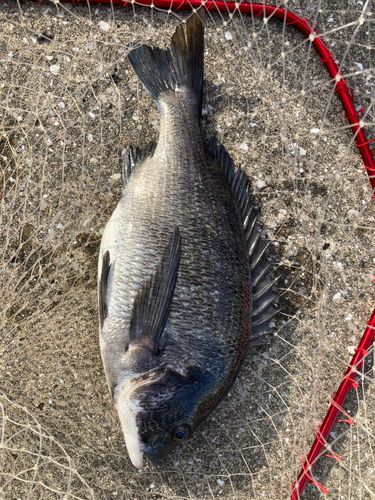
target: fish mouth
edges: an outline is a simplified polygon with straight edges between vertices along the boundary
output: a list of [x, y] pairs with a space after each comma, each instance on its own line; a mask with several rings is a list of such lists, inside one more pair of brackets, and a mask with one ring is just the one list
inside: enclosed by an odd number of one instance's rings
[[136, 421], [137, 411], [138, 413], [137, 403], [132, 404], [127, 401], [120, 401], [116, 406], [121, 424], [125, 440], [127, 450], [132, 463], [139, 470], [143, 469], [143, 451], [140, 450], [142, 443], [139, 437], [138, 429]]
[[122, 428], [128, 453], [133, 464], [138, 470], [143, 470], [143, 456], [145, 451], [152, 464], [156, 459], [151, 458], [153, 455], [149, 449], [145, 450], [146, 444], [140, 439], [137, 422], [137, 416], [139, 412], [144, 411], [144, 409], [140, 407], [139, 400], [133, 397], [134, 393], [138, 390], [162, 379], [166, 373], [166, 369], [159, 367], [126, 380], [121, 383], [115, 388], [114, 397], [115, 406], [117, 410]]
[[145, 453], [147, 457], [154, 466], [156, 466], [160, 465], [161, 459], [161, 458], [156, 455], [154, 451], [154, 449], [151, 443], [149, 442], [140, 447], [140, 450]]

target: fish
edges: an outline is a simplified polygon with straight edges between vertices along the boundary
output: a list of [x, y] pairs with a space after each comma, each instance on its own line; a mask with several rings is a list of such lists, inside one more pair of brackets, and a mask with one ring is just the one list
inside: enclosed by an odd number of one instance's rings
[[266, 254], [267, 246], [258, 228], [256, 213], [245, 173], [235, 165], [227, 150], [214, 137], [205, 144], [201, 129], [204, 59], [204, 25], [202, 11], [190, 16], [185, 26], [178, 25], [167, 50], [143, 45], [129, 52], [128, 59], [135, 73], [160, 113], [159, 139], [144, 148], [129, 146], [122, 168], [122, 195], [105, 228], [100, 245], [98, 269], [99, 337], [102, 360], [111, 396], [118, 414], [130, 460], [138, 470], [144, 467], [144, 455], [157, 466], [175, 447], [189, 439], [227, 393], [234, 382], [250, 347], [262, 344], [263, 338], [270, 330], [269, 321], [276, 311], [273, 282], [268, 273], [271, 263]]

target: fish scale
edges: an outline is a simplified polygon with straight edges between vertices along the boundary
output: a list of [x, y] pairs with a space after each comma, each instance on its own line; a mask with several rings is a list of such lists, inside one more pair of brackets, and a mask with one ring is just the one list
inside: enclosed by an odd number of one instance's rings
[[[143, 150], [129, 148], [123, 170], [123, 192], [117, 207], [104, 231], [99, 258], [100, 345], [107, 381], [119, 416], [130, 458], [137, 468], [143, 468], [143, 453], [155, 464], [167, 455], [177, 443], [190, 437], [229, 389], [236, 377], [247, 352], [249, 342], [259, 343], [268, 328], [261, 320], [273, 314], [274, 294], [267, 274], [261, 271], [267, 264], [255, 220], [244, 174], [235, 167], [228, 153], [216, 140], [212, 140], [208, 149], [203, 142], [200, 127], [203, 73], [203, 24], [196, 13], [189, 20], [185, 29], [180, 25], [172, 38], [171, 49], [166, 51], [143, 46], [129, 53], [129, 61], [160, 112], [160, 133], [157, 145], [151, 144]], [[253, 272], [260, 276], [256, 305], [258, 325], [252, 330], [252, 284], [249, 251], [256, 257]]]

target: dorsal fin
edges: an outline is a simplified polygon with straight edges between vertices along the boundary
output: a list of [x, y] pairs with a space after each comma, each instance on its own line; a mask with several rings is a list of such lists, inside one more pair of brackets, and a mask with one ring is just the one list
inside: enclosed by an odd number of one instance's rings
[[211, 138], [209, 145], [209, 150], [211, 155], [223, 169], [226, 178], [235, 203], [241, 215], [246, 240], [249, 252], [249, 256], [251, 271], [253, 305], [252, 320], [253, 324], [250, 339], [250, 346], [264, 344], [260, 337], [272, 331], [268, 325], [269, 321], [279, 310], [273, 306], [278, 297], [273, 291], [272, 287], [276, 280], [272, 281], [268, 273], [270, 262], [267, 258], [266, 253], [267, 246], [265, 242], [261, 237], [261, 233], [258, 228], [257, 220], [253, 208], [254, 204], [250, 196], [246, 174], [240, 168], [236, 168], [231, 157], [224, 147], [215, 138]]
[[108, 278], [111, 265], [110, 264], [110, 254], [108, 250], [103, 254], [102, 264], [101, 275], [99, 283], [99, 298], [98, 296], [99, 304], [99, 321], [100, 327], [102, 330], [107, 314], [107, 300], [106, 298], [107, 294]]
[[[272, 317], [281, 310], [274, 305], [278, 298], [273, 290], [273, 286], [278, 279], [272, 280], [270, 277], [268, 271], [272, 263], [266, 256], [267, 244], [260, 236], [250, 257], [253, 296], [252, 329], [250, 342], [250, 346], [254, 346], [263, 344], [262, 337], [272, 331], [268, 325]], [[256, 236], [250, 236], [255, 240]], [[261, 233], [257, 232], [257, 235]]]
[[211, 155], [223, 169], [226, 178], [235, 203], [240, 213], [244, 227], [245, 235], [249, 251], [251, 250], [252, 236], [257, 225], [253, 207], [254, 205], [251, 199], [248, 187], [248, 181], [245, 173], [240, 168], [236, 168], [232, 158], [223, 146], [213, 136], [209, 143], [209, 151]]
[[137, 340], [144, 343], [149, 346], [151, 342], [153, 354], [156, 355], [165, 342], [165, 338], [163, 338], [164, 330], [169, 314], [177, 278], [181, 254], [181, 238], [178, 226], [176, 226], [173, 231], [170, 241], [158, 266], [156, 271], [145, 283], [135, 298], [130, 326], [129, 337], [129, 344]]
[[125, 157], [123, 164], [122, 175], [122, 188], [124, 189], [130, 177], [130, 176], [137, 166], [141, 165], [148, 156], [152, 157], [156, 148], [157, 143], [152, 141], [143, 149], [136, 147], [130, 146], [127, 151]]

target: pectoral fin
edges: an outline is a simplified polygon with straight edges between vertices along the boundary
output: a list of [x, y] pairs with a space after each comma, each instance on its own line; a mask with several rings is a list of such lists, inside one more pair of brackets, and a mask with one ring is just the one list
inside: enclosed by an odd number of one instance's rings
[[105, 320], [107, 315], [107, 299], [106, 301], [107, 291], [108, 279], [110, 268], [110, 256], [109, 251], [106, 251], [103, 256], [101, 275], [99, 283], [98, 297], [99, 299], [99, 315], [100, 329], [102, 329]]
[[144, 342], [148, 345], [152, 345], [153, 354], [156, 355], [165, 343], [164, 330], [169, 314], [177, 278], [181, 254], [181, 237], [178, 227], [175, 227], [169, 243], [159, 264], [155, 273], [145, 283], [135, 298], [132, 315], [129, 334], [129, 344], [135, 341]]

